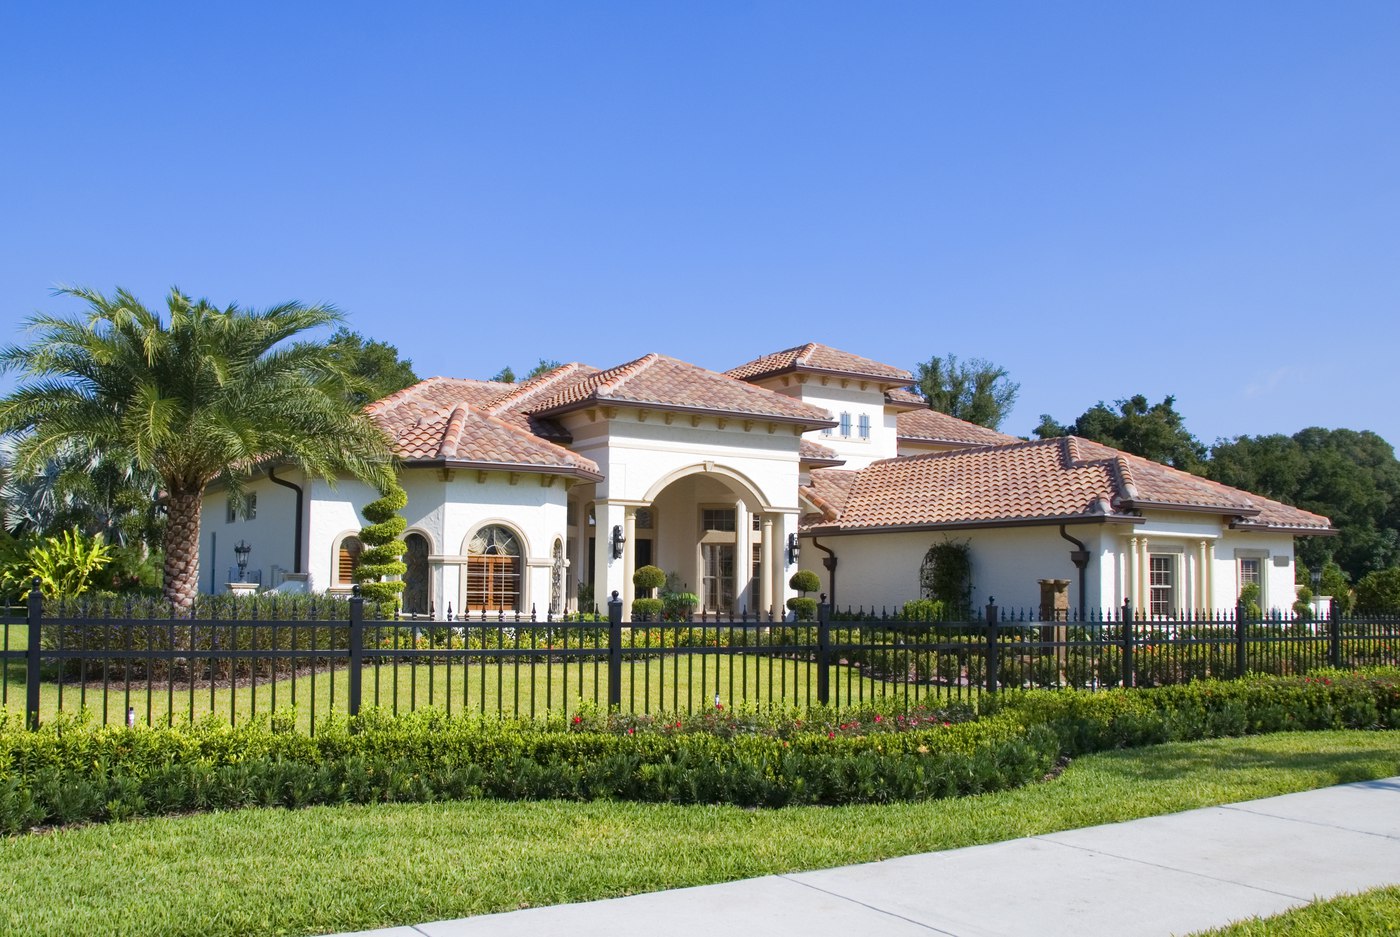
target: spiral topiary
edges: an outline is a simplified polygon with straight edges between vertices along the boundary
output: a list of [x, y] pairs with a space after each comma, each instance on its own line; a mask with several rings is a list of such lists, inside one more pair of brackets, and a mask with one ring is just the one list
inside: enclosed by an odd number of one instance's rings
[[400, 579], [386, 581], [383, 577], [404, 575], [408, 568], [401, 558], [406, 551], [406, 544], [400, 537], [406, 528], [406, 521], [397, 513], [407, 504], [407, 494], [394, 479], [381, 489], [382, 497], [366, 505], [360, 512], [370, 523], [361, 529], [360, 538], [365, 547], [353, 575], [354, 582], [361, 584], [361, 594], [367, 599], [380, 602], [396, 601], [406, 584]]

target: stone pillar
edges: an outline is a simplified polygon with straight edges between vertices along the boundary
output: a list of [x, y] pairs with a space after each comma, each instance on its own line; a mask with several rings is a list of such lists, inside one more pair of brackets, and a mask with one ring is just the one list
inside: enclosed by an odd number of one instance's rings
[[612, 591], [618, 591], [621, 597], [623, 589], [623, 560], [614, 560], [611, 551], [612, 528], [625, 524], [625, 508], [620, 504], [600, 500], [595, 503], [596, 528], [595, 535], [595, 601], [601, 613], [605, 613]]
[[1067, 590], [1070, 583], [1069, 579], [1042, 579], [1038, 581], [1040, 588], [1040, 601], [1039, 614], [1042, 621], [1051, 622], [1059, 622], [1066, 621], [1068, 617], [1069, 602]]

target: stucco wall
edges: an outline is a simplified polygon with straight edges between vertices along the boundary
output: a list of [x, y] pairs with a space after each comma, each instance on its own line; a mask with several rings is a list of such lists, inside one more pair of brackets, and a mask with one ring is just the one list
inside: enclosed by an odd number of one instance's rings
[[206, 593], [221, 593], [226, 591], [230, 568], [236, 569], [235, 544], [244, 540], [250, 547], [248, 571], [250, 581], [261, 571], [263, 585], [267, 588], [276, 584], [275, 568], [291, 573], [294, 566], [295, 493], [263, 477], [251, 480], [245, 490], [257, 498], [255, 518], [247, 519], [240, 513], [232, 523], [228, 523], [226, 514], [228, 495], [225, 489], [217, 487], [206, 492], [201, 513], [199, 591]]
[[[1036, 609], [1039, 604], [1039, 579], [1068, 579], [1070, 608], [1079, 606], [1079, 576], [1069, 554], [1076, 547], [1061, 537], [1056, 526], [873, 534], [817, 538], [838, 555], [837, 600], [840, 607], [895, 608], [919, 596], [919, 570], [928, 547], [945, 539], [969, 542], [973, 567], [973, 604], [982, 607], [993, 595], [1001, 608]], [[1068, 525], [1066, 533], [1084, 543], [1091, 557], [1086, 573], [1085, 606], [1091, 612], [1119, 608], [1132, 593], [1136, 569], [1132, 538], [1146, 542], [1145, 555], [1168, 554], [1177, 558], [1176, 604], [1178, 612], [1204, 606], [1214, 609], [1233, 609], [1238, 593], [1238, 554], [1264, 557], [1265, 607], [1289, 608], [1293, 599], [1293, 542], [1288, 535], [1225, 531], [1219, 520], [1206, 515], [1151, 515], [1145, 524]], [[821, 563], [822, 554], [806, 540], [801, 566], [820, 573], [824, 591], [830, 592], [829, 576]], [[1201, 543], [1207, 544], [1209, 577], [1202, 576]]]

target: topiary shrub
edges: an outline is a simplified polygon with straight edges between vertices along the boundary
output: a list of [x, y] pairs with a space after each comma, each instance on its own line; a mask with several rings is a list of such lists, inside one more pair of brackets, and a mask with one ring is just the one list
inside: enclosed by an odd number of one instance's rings
[[635, 589], [644, 591], [646, 597], [651, 597], [655, 590], [664, 586], [667, 578], [665, 572], [653, 565], [645, 565], [636, 570], [632, 576]]
[[920, 569], [920, 584], [922, 597], [942, 602], [947, 610], [951, 610], [956, 614], [965, 614], [970, 610], [972, 589], [971, 578], [972, 567], [970, 545], [967, 541], [959, 542], [946, 540], [930, 547], [926, 553]]
[[1249, 583], [1241, 589], [1238, 599], [1238, 603], [1244, 610], [1244, 617], [1248, 619], [1258, 619], [1262, 617], [1261, 598], [1261, 589], [1257, 583]]
[[406, 521], [397, 513], [407, 504], [407, 494], [395, 480], [391, 480], [381, 491], [382, 496], [366, 505], [361, 512], [370, 523], [361, 529], [360, 538], [365, 546], [353, 575], [354, 581], [361, 584], [361, 595], [373, 601], [389, 601], [396, 602], [405, 585], [401, 579], [385, 580], [389, 576], [402, 576], [408, 569], [401, 559], [406, 550], [406, 544], [400, 537], [406, 528]]
[[789, 586], [803, 594], [819, 590], [821, 585], [819, 576], [815, 572], [808, 570], [797, 570], [789, 580]]
[[904, 604], [902, 611], [902, 618], [911, 621], [940, 621], [944, 619], [945, 607], [941, 601], [930, 599], [910, 600]]
[[632, 606], [632, 618], [636, 621], [660, 621], [664, 610], [664, 600], [657, 598], [644, 598], [633, 599]]
[[816, 599], [804, 597], [794, 597], [787, 600], [786, 607], [793, 612], [797, 621], [813, 621], [816, 617], [818, 604]]

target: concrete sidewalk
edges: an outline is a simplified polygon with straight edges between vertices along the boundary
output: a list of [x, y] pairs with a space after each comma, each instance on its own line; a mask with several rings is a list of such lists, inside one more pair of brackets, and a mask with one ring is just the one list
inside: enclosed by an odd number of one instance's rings
[[1400, 882], [1400, 777], [1152, 818], [821, 871], [771, 876], [729, 883], [365, 932], [365, 937], [509, 937], [560, 933], [575, 937], [705, 937], [738, 933], [800, 937], [859, 937], [866, 934], [977, 937], [996, 935], [1182, 935], [1258, 915], [1270, 915], [1324, 897]]

